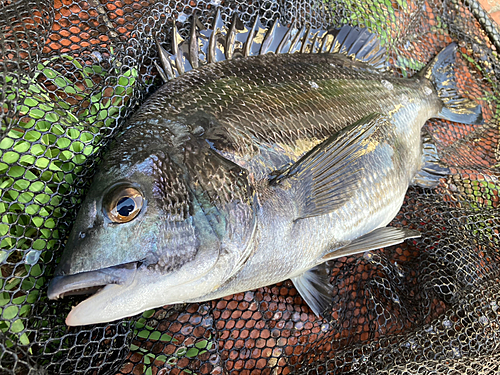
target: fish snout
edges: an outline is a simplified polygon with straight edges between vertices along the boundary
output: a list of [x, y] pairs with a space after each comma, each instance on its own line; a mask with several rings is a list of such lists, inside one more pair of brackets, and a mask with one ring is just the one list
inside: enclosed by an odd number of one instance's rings
[[47, 293], [49, 299], [53, 300], [72, 295], [91, 294], [95, 293], [107, 285], [116, 284], [125, 286], [131, 283], [134, 279], [137, 268], [137, 262], [122, 265], [110, 267], [99, 270], [79, 273], [72, 275], [57, 276], [52, 279], [49, 285]]

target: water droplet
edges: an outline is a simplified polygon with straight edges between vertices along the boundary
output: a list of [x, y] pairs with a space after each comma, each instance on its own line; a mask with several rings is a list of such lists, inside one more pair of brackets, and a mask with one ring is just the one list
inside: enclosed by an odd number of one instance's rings
[[429, 95], [432, 94], [432, 89], [429, 87], [425, 87], [424, 89], [424, 93], [425, 95]]
[[445, 321], [444, 319], [442, 323], [445, 328], [450, 328], [454, 325], [453, 324], [450, 320], [446, 319]]
[[[271, 357], [268, 361], [268, 366], [271, 367], [275, 367], [277, 364], [278, 360], [279, 359], [275, 357]], [[273, 375], [277, 374], [275, 373], [277, 372], [273, 372]]]
[[386, 80], [382, 80], [381, 82], [384, 87], [389, 90], [393, 90], [394, 87], [393, 86], [390, 82]]
[[392, 294], [392, 299], [394, 303], [399, 304], [400, 302], [399, 296], [395, 294]]
[[[430, 334], [436, 334], [436, 331], [435, 331], [433, 326], [432, 325], [426, 328], [425, 329], [426, 332]], [[444, 325], [444, 322], [443, 323]]]
[[188, 15], [183, 12], [182, 12], [178, 15], [177, 20], [178, 22], [182, 23], [186, 22], [185, 21], [188, 17]]
[[215, 365], [219, 363], [220, 361], [220, 356], [216, 354], [214, 354], [210, 356], [209, 361], [212, 365]]
[[197, 314], [192, 314], [194, 315], [190, 317], [189, 322], [194, 325], [200, 324], [202, 320], [202, 316]]
[[322, 323], [321, 330], [322, 332], [326, 332], [330, 329], [330, 325], [327, 323], [323, 324]]
[[210, 307], [206, 304], [202, 304], [204, 305], [199, 306], [198, 311], [201, 315], [204, 315], [208, 313], [210, 309]]
[[35, 265], [38, 261], [40, 257], [41, 253], [41, 251], [34, 250], [30, 250], [26, 255], [25, 259], [25, 263], [32, 265]]
[[85, 232], [80, 232], [79, 235], [80, 240], [81, 239], [85, 238], [86, 235]]
[[498, 306], [496, 302], [497, 301], [492, 301], [491, 303], [491, 307], [494, 312], [496, 312], [498, 308]]
[[319, 89], [319, 85], [316, 82], [312, 81], [307, 82], [310, 84], [311, 88], [315, 89]]
[[416, 344], [415, 340], [411, 339], [409, 341], [404, 344], [404, 346], [413, 350], [417, 348], [417, 344]]
[[275, 357], [280, 357], [282, 353], [282, 348], [279, 348], [277, 347], [273, 349], [272, 355]]
[[192, 131], [192, 134], [197, 136], [201, 136], [203, 135], [205, 130], [204, 129], [204, 128], [200, 126], [196, 126]]
[[358, 370], [360, 367], [360, 362], [358, 358], [353, 358], [352, 361], [352, 367], [354, 370]]
[[394, 264], [396, 269], [397, 275], [401, 278], [405, 277], [404, 276], [404, 273], [401, 266], [396, 262]]
[[369, 250], [367, 253], [366, 251], [363, 255], [363, 257], [367, 260], [371, 261], [373, 259], [373, 255]]
[[484, 325], [488, 325], [489, 323], [489, 319], [485, 316], [480, 316], [479, 321], [480, 323]]
[[301, 321], [297, 322], [296, 322], [294, 326], [296, 330], [302, 330], [304, 327], [304, 323]]
[[211, 317], [207, 317], [202, 320], [202, 326], [207, 327], [211, 327], [213, 324], [213, 318]]
[[102, 57], [101, 53], [100, 53], [96, 51], [95, 51], [91, 54], [98, 62], [102, 62], [103, 61], [103, 57]]
[[401, 104], [406, 105], [408, 105], [409, 101], [408, 97], [404, 94], [402, 94], [400, 98], [401, 102]]

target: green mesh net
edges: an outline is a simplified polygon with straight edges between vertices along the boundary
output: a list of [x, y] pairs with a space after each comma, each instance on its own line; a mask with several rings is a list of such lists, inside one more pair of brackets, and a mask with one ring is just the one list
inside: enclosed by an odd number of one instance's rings
[[[0, 265], [0, 374], [321, 374], [375, 374], [491, 374], [500, 372], [500, 324], [499, 181], [499, 35], [495, 24], [475, 1], [445, 0], [243, 1], [54, 0], [1, 0], [0, 5]], [[82, 327], [67, 327], [63, 321], [72, 306], [83, 298], [74, 297], [55, 302], [47, 300], [47, 287], [80, 204], [104, 149], [125, 119], [162, 83], [154, 64], [157, 57], [155, 34], [168, 50], [171, 37], [171, 20], [175, 20], [183, 38], [189, 35], [191, 15], [195, 12], [205, 26], [211, 25], [218, 8], [227, 23], [236, 12], [247, 25], [259, 14], [266, 27], [279, 18], [282, 24], [297, 23], [326, 28], [347, 24], [365, 27], [379, 36], [387, 50], [387, 61], [396, 76], [410, 77], [450, 42], [456, 41], [460, 48], [460, 91], [482, 104], [485, 121], [483, 125], [464, 125], [435, 119], [426, 125], [442, 159], [453, 171], [437, 189], [409, 188], [403, 207], [393, 224], [411, 226], [423, 233], [415, 245], [405, 244], [333, 261], [331, 281], [335, 287], [333, 323], [317, 318], [305, 304], [290, 281], [204, 303], [168, 306], [120, 322]]]

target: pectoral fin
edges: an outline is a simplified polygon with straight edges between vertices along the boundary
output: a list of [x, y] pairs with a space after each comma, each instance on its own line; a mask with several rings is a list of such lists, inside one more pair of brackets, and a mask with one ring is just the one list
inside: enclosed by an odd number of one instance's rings
[[295, 202], [298, 202], [299, 210], [296, 220], [326, 214], [336, 209], [357, 192], [360, 179], [360, 173], [363, 167], [359, 161], [362, 156], [373, 150], [374, 143], [369, 140], [377, 130], [383, 131], [382, 127], [390, 126], [387, 118], [380, 114], [374, 113], [360, 120], [332, 136], [311, 150], [294, 164], [284, 170], [276, 172], [270, 182], [270, 186], [278, 186], [289, 187], [296, 190]]
[[383, 228], [378, 228], [360, 237], [353, 241], [348, 245], [339, 249], [337, 249], [325, 255], [320, 261], [328, 261], [340, 257], [353, 255], [359, 253], [377, 249], [398, 244], [406, 240], [407, 239], [420, 237], [420, 232], [411, 229], [392, 227], [381, 227]]
[[326, 264], [324, 263], [313, 268], [298, 276], [291, 279], [294, 285], [302, 297], [314, 313], [318, 316], [322, 316], [329, 311], [329, 309], [332, 303], [332, 295], [333, 287], [330, 283], [330, 273]]

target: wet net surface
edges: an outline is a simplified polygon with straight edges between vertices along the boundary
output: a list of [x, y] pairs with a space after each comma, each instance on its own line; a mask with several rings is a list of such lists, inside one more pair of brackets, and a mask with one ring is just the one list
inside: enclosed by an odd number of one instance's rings
[[[0, 374], [288, 374], [361, 373], [414, 374], [487, 374], [500, 372], [500, 254], [498, 250], [500, 222], [498, 168], [500, 164], [498, 90], [499, 78], [498, 37], [484, 12], [472, 1], [311, 1], [191, 2], [183, 1], [13, 1], [0, 1], [0, 273]], [[387, 60], [397, 76], [411, 76], [452, 40], [458, 42], [462, 56], [460, 88], [465, 95], [483, 104], [484, 124], [470, 126], [432, 119], [425, 127], [436, 143], [441, 158], [453, 171], [434, 191], [410, 187], [404, 205], [392, 224], [421, 230], [422, 238], [402, 245], [333, 261], [331, 281], [335, 287], [333, 321], [329, 323], [314, 316], [289, 281], [202, 304], [170, 306], [115, 323], [68, 328], [63, 321], [77, 297], [53, 303], [45, 294], [67, 235], [103, 150], [121, 124], [161, 83], [153, 61], [157, 58], [153, 34], [169, 48], [171, 20], [175, 19], [181, 35], [187, 37], [193, 12], [209, 27], [218, 7], [227, 22], [237, 12], [244, 22], [251, 22], [257, 13], [267, 26], [279, 17], [284, 25], [294, 20], [317, 27], [348, 24], [366, 27], [379, 36], [388, 50]]]

